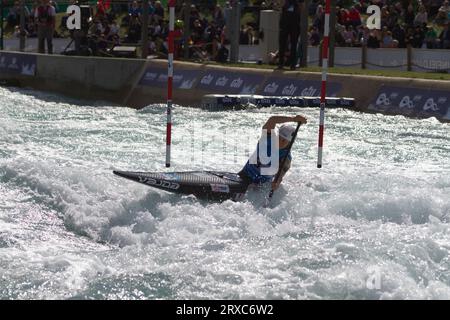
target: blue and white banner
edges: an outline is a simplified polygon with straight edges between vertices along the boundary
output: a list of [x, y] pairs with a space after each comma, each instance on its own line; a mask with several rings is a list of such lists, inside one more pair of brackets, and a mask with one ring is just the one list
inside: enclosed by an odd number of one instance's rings
[[373, 102], [369, 106], [369, 110], [377, 111], [395, 114], [399, 114], [417, 117], [430, 117], [443, 118], [446, 116], [450, 106], [450, 92], [446, 91], [436, 90], [428, 89], [430, 90], [413, 88], [395, 87], [383, 86], [379, 91]]
[[14, 53], [0, 52], [0, 72], [3, 73], [16, 74], [20, 75], [33, 76], [35, 75], [36, 71], [37, 60], [35, 55], [33, 55]]
[[260, 75], [246, 74], [242, 73], [218, 71], [206, 71], [202, 76], [198, 84], [197, 88], [210, 92], [228, 94], [255, 94], [260, 87], [263, 79]]
[[[305, 80], [295, 78], [281, 77], [270, 77], [264, 85], [260, 94], [264, 95], [279, 96], [305, 96], [309, 97], [316, 96], [314, 97], [320, 96], [321, 85], [321, 81]], [[327, 97], [334, 97], [338, 94], [342, 87], [341, 83], [327, 82]]]
[[[143, 75], [140, 80], [139, 85], [147, 86], [166, 87], [168, 78], [167, 69], [161, 68], [149, 67]], [[192, 70], [174, 70], [173, 80], [173, 84], [174, 88], [181, 89], [193, 89], [196, 83], [200, 76], [198, 71]]]

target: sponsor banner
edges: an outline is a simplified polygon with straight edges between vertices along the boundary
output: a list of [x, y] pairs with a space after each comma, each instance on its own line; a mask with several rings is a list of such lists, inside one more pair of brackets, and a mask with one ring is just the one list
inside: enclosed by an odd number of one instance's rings
[[407, 71], [407, 50], [402, 48], [401, 49], [393, 48], [381, 48], [373, 49], [367, 48], [366, 67], [368, 69], [377, 69], [396, 70], [400, 70]]
[[0, 72], [30, 76], [34, 76], [36, 74], [36, 70], [37, 60], [35, 55], [21, 54], [14, 53], [0, 52]]
[[398, 87], [392, 87], [384, 86], [379, 91], [373, 102], [369, 106], [370, 110], [417, 117], [433, 117], [442, 118], [446, 115], [450, 105], [450, 92], [446, 91]]
[[360, 48], [346, 47], [337, 47], [336, 49], [335, 47], [334, 58], [334, 67], [352, 67], [361, 68], [362, 54], [362, 49]]
[[[321, 81], [304, 80], [300, 79], [283, 77], [270, 77], [266, 82], [262, 88], [261, 93], [262, 95], [281, 96], [320, 96]], [[333, 97], [337, 95], [340, 91], [343, 86], [339, 83], [331, 82], [327, 82], [327, 97]]]
[[[168, 77], [167, 73], [167, 69], [159, 68], [149, 67], [143, 75], [138, 85], [147, 86], [166, 87]], [[179, 70], [174, 70], [173, 81], [173, 86], [178, 89], [194, 89], [195, 84], [199, 77], [199, 72], [194, 70]]]
[[[319, 46], [309, 46], [307, 52], [307, 65], [310, 66], [319, 66], [319, 62], [321, 59]], [[336, 52], [338, 48], [335, 48], [335, 50]]]
[[[220, 97], [217, 97], [217, 106], [224, 107], [232, 107], [250, 103], [260, 107], [281, 106], [306, 107], [316, 107], [320, 106], [320, 98], [316, 97], [291, 97], [289, 98], [273, 96], [257, 96], [237, 97], [224, 96]], [[326, 108], [339, 107], [354, 107], [354, 99], [350, 98], [342, 98], [328, 97], [326, 100]]]
[[424, 72], [425, 71], [431, 72], [432, 71], [450, 71], [450, 50], [434, 49], [412, 49], [412, 71]]
[[210, 92], [214, 92], [228, 94], [254, 94], [259, 88], [261, 84], [263, 77], [259, 75], [248, 74], [232, 72], [217, 71], [206, 71], [200, 79], [197, 88]]

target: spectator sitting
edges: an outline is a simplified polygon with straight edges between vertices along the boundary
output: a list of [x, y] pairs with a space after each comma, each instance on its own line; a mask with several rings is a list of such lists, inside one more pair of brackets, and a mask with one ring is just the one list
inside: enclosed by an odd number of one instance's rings
[[440, 26], [441, 26], [445, 25], [448, 21], [448, 15], [446, 11], [444, 10], [439, 9], [438, 13], [435, 18], [434, 23]]
[[376, 30], [372, 30], [369, 35], [369, 37], [367, 41], [367, 47], [375, 49], [376, 48], [380, 48], [380, 42], [379, 38], [378, 33]]
[[[340, 47], [345, 46], [346, 46], [346, 43], [343, 34], [345, 30], [346, 30], [344, 26], [339, 24], [336, 24], [335, 31], [335, 45]], [[320, 37], [319, 39], [319, 44], [320, 42]]]
[[359, 11], [353, 6], [352, 6], [349, 13], [348, 17], [351, 25], [355, 28], [358, 27], [361, 23], [361, 17]]
[[386, 32], [383, 36], [382, 42], [381, 45], [382, 48], [392, 48], [393, 46], [393, 42], [394, 40], [392, 36], [392, 32], [390, 31], [386, 31]]
[[[345, 8], [341, 8], [339, 12], [338, 19], [338, 23], [345, 26], [349, 25], [351, 22], [349, 16], [349, 12]], [[321, 8], [322, 10], [322, 6], [318, 6]]]
[[433, 49], [437, 48], [437, 34], [435, 30], [432, 26], [429, 26], [427, 29], [426, 35], [425, 36], [425, 40], [427, 49]]
[[421, 26], [424, 24], [426, 25], [428, 21], [428, 14], [427, 14], [425, 6], [422, 5], [419, 7], [419, 11], [416, 16], [414, 20], [414, 25], [417, 26], [417, 25]]
[[444, 11], [448, 14], [450, 13], [450, 8], [449, 1], [447, 0], [445, 1], [444, 1], [442, 5], [439, 9], [439, 10]]
[[313, 26], [312, 29], [309, 39], [310, 45], [313, 46], [318, 46], [320, 43], [320, 36], [318, 28], [315, 26]]
[[347, 46], [351, 46], [354, 44], [355, 40], [355, 35], [353, 29], [353, 28], [350, 24], [349, 27], [348, 25], [342, 34], [345, 42], [346, 47]]

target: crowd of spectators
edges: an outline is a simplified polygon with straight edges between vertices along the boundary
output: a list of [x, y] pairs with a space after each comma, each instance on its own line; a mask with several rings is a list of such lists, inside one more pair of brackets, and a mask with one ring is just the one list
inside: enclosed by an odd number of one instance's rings
[[[336, 0], [336, 11], [335, 45], [353, 47], [365, 45], [370, 48], [404, 48], [409, 45], [415, 48], [450, 49], [450, 32], [449, 28], [450, 14], [449, 0]], [[222, 6], [213, 0], [192, 0], [190, 6], [177, 0], [175, 31], [175, 57], [185, 55], [183, 48], [188, 47], [187, 51], [190, 58], [205, 60], [226, 60], [228, 53], [226, 46], [229, 42], [226, 24], [229, 5], [228, 1]], [[90, 10], [89, 18], [85, 23], [84, 43], [93, 55], [106, 52], [114, 46], [126, 44], [140, 46], [142, 34], [143, 1], [123, 1], [98, 0], [96, 6]], [[163, 56], [167, 55], [168, 13], [159, 0], [149, 0], [149, 23], [148, 27], [149, 43], [149, 54]], [[320, 44], [323, 34], [325, 0], [311, 0], [308, 10], [310, 22], [308, 33], [309, 45], [316, 46]], [[256, 23], [245, 23], [240, 27], [239, 43], [245, 45], [256, 45], [262, 36]], [[369, 30], [365, 24], [367, 6], [377, 4], [381, 9], [381, 30]], [[25, 8], [25, 32], [27, 37], [37, 37], [36, 21], [34, 13], [38, 5], [37, 1]], [[20, 6], [17, 0], [7, 14], [7, 25], [14, 29], [17, 36], [19, 35], [20, 13]], [[281, 0], [261, 0], [241, 1], [242, 7], [251, 6], [262, 9], [279, 9]], [[74, 35], [65, 28], [67, 16], [62, 18], [61, 25], [55, 28], [55, 37]], [[189, 32], [186, 42], [183, 34], [185, 30], [185, 13], [189, 11]], [[57, 14], [59, 10], [57, 1], [50, 1]], [[77, 0], [69, 0], [70, 4], [78, 4]]]
[[[449, 29], [450, 13], [449, 0], [375, 0], [369, 1], [361, 0], [346, 6], [345, 0], [337, 0], [336, 12], [335, 46], [359, 47], [365, 44], [370, 48], [404, 48], [409, 45], [415, 48], [441, 49], [450, 49], [450, 33]], [[324, 6], [322, 0], [313, 0], [309, 8], [309, 13], [312, 18], [312, 25], [309, 30], [309, 44], [315, 46], [319, 45], [323, 34]], [[378, 5], [381, 9], [381, 30], [370, 30], [365, 23], [367, 7], [373, 4]]]

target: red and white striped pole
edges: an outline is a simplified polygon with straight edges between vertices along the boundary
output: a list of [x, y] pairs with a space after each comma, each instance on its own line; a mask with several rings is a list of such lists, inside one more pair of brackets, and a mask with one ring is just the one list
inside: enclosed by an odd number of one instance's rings
[[167, 87], [168, 91], [167, 98], [167, 116], [166, 139], [166, 167], [170, 167], [171, 141], [172, 117], [172, 102], [173, 80], [173, 67], [174, 45], [174, 34], [175, 12], [175, 0], [169, 0], [168, 7], [169, 5], [169, 22], [168, 45], [168, 78]]
[[321, 87], [320, 110], [319, 137], [318, 144], [318, 156], [317, 167], [320, 168], [322, 167], [322, 157], [323, 145], [324, 125], [325, 111], [326, 101], [326, 90], [327, 80], [328, 64], [329, 46], [330, 14], [331, 0], [326, 0], [325, 8], [324, 31], [324, 35], [322, 47], [322, 82]]

